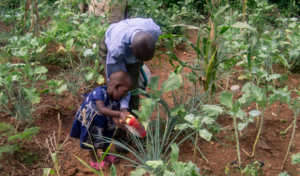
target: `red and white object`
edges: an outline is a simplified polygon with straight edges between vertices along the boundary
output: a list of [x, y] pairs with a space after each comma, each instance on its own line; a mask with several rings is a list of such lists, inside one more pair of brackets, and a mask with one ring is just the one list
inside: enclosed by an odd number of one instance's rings
[[144, 127], [134, 116], [130, 115], [128, 115], [126, 119], [126, 124], [124, 124], [130, 133], [132, 133], [132, 134], [141, 138], [145, 137], [147, 133]]

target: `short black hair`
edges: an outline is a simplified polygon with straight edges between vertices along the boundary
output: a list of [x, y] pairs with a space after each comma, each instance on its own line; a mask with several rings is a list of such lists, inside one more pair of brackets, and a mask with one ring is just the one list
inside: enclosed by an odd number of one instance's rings
[[113, 72], [109, 77], [109, 83], [118, 84], [119, 84], [123, 86], [127, 86], [131, 89], [133, 86], [133, 81], [131, 77], [126, 71], [120, 70], [119, 71]]
[[153, 36], [149, 32], [145, 31], [139, 31], [134, 35], [131, 46], [132, 50], [133, 53], [136, 58], [137, 59], [143, 61], [148, 61], [152, 59], [154, 57], [156, 45], [156, 41]]

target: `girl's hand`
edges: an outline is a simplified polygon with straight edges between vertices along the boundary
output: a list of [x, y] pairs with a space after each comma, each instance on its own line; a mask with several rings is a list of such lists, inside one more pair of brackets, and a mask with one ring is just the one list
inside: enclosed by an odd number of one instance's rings
[[119, 115], [120, 123], [121, 124], [126, 124], [126, 117], [131, 114], [128, 112], [120, 112], [120, 117]]
[[126, 131], [127, 131], [127, 128], [119, 123], [119, 118], [113, 117], [112, 119], [115, 124], [120, 128]]

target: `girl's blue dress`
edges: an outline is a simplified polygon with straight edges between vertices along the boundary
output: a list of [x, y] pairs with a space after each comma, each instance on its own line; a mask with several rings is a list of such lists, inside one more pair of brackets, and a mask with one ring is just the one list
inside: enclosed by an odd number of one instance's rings
[[[120, 106], [119, 101], [110, 102], [107, 93], [107, 86], [104, 86], [95, 88], [91, 93], [90, 92], [80, 107], [81, 113], [79, 109], [77, 112], [75, 119], [74, 119], [70, 135], [71, 137], [80, 139], [80, 146], [82, 149], [91, 150], [91, 148], [82, 143], [86, 143], [94, 146], [95, 149], [103, 148], [107, 148], [109, 145], [109, 143], [103, 143], [103, 136], [110, 138], [112, 138], [115, 130], [115, 125], [112, 120], [112, 118], [100, 114], [96, 106], [95, 100], [100, 100], [104, 102], [106, 108], [113, 110], [120, 110]], [[84, 122], [81, 112], [84, 113], [85, 110], [86, 116], [86, 125]], [[88, 130], [91, 136], [89, 137]], [[92, 140], [92, 144], [91, 142], [90, 138]]]

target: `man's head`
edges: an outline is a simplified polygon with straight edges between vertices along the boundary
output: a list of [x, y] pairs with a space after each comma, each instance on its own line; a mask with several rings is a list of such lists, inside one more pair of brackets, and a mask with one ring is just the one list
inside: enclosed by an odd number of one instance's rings
[[118, 100], [125, 97], [130, 90], [132, 89], [133, 85], [133, 81], [129, 74], [127, 72], [123, 71], [120, 70], [115, 72], [110, 75], [109, 80], [108, 88], [112, 94], [112, 98], [115, 100]]
[[154, 38], [149, 32], [143, 31], [138, 31], [134, 36], [132, 40], [131, 48], [134, 55], [138, 60], [144, 61], [148, 61], [150, 60], [154, 57], [156, 45], [156, 42]]

